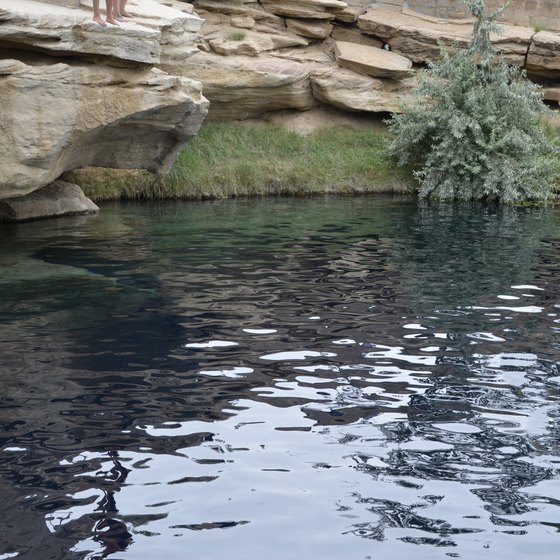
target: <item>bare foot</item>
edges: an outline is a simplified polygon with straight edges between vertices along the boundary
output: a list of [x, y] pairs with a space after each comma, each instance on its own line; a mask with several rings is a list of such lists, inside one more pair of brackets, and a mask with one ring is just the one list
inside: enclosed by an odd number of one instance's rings
[[120, 26], [118, 21], [115, 19], [111, 17], [110, 19], [108, 16], [106, 22], [116, 26]]
[[121, 15], [124, 17], [128, 18], [132, 18], [133, 16], [129, 13], [125, 11], [122, 11]]
[[125, 22], [126, 20], [125, 18], [119, 15], [115, 16], [114, 15], [114, 19], [118, 21], [119, 22]]
[[93, 21], [94, 21], [100, 25], [101, 26], [107, 26], [106, 22], [99, 16], [100, 17], [93, 17]]

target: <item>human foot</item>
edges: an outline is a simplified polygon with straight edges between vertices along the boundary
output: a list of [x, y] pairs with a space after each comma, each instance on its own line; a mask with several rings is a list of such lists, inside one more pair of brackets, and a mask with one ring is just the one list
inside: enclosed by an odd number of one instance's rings
[[133, 16], [129, 13], [128, 12], [123, 10], [121, 13], [122, 16], [128, 18], [132, 18]]
[[116, 26], [120, 26], [118, 21], [115, 19], [111, 17], [110, 19], [108, 16], [106, 22]]
[[101, 26], [107, 26], [106, 22], [99, 16], [95, 17], [93, 17], [93, 21], [94, 21]]

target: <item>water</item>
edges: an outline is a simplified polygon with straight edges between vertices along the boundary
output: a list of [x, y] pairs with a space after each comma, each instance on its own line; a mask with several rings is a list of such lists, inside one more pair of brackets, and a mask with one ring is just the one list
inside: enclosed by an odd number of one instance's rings
[[100, 215], [0, 227], [0, 477], [0, 559], [227, 559], [266, 558], [270, 560], [503, 558], [557, 558], [560, 526], [560, 370], [560, 210], [417, 207], [413, 201], [378, 198], [107, 205]]

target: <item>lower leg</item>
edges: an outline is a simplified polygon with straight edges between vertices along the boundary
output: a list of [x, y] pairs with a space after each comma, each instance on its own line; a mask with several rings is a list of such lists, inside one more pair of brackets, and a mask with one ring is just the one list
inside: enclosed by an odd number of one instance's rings
[[119, 24], [117, 19], [115, 19], [114, 12], [114, 4], [115, 0], [106, 0], [106, 9], [107, 15], [106, 20], [107, 22], [118, 26]]
[[93, 20], [100, 25], [105, 26], [106, 26], [106, 24], [103, 20], [100, 13], [99, 2], [99, 0], [93, 0]]
[[119, 12], [121, 16], [128, 17], [132, 17], [132, 15], [126, 11], [125, 7], [126, 7], [127, 0], [115, 0], [115, 1], [119, 6]]

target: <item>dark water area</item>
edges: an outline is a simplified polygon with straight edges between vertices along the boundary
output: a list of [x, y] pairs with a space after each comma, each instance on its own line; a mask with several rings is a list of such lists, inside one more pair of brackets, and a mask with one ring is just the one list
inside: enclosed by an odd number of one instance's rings
[[0, 560], [139, 559], [386, 560], [558, 558], [560, 535], [560, 209], [417, 206], [413, 200], [383, 198], [323, 199], [105, 205], [100, 215], [0, 226]]

